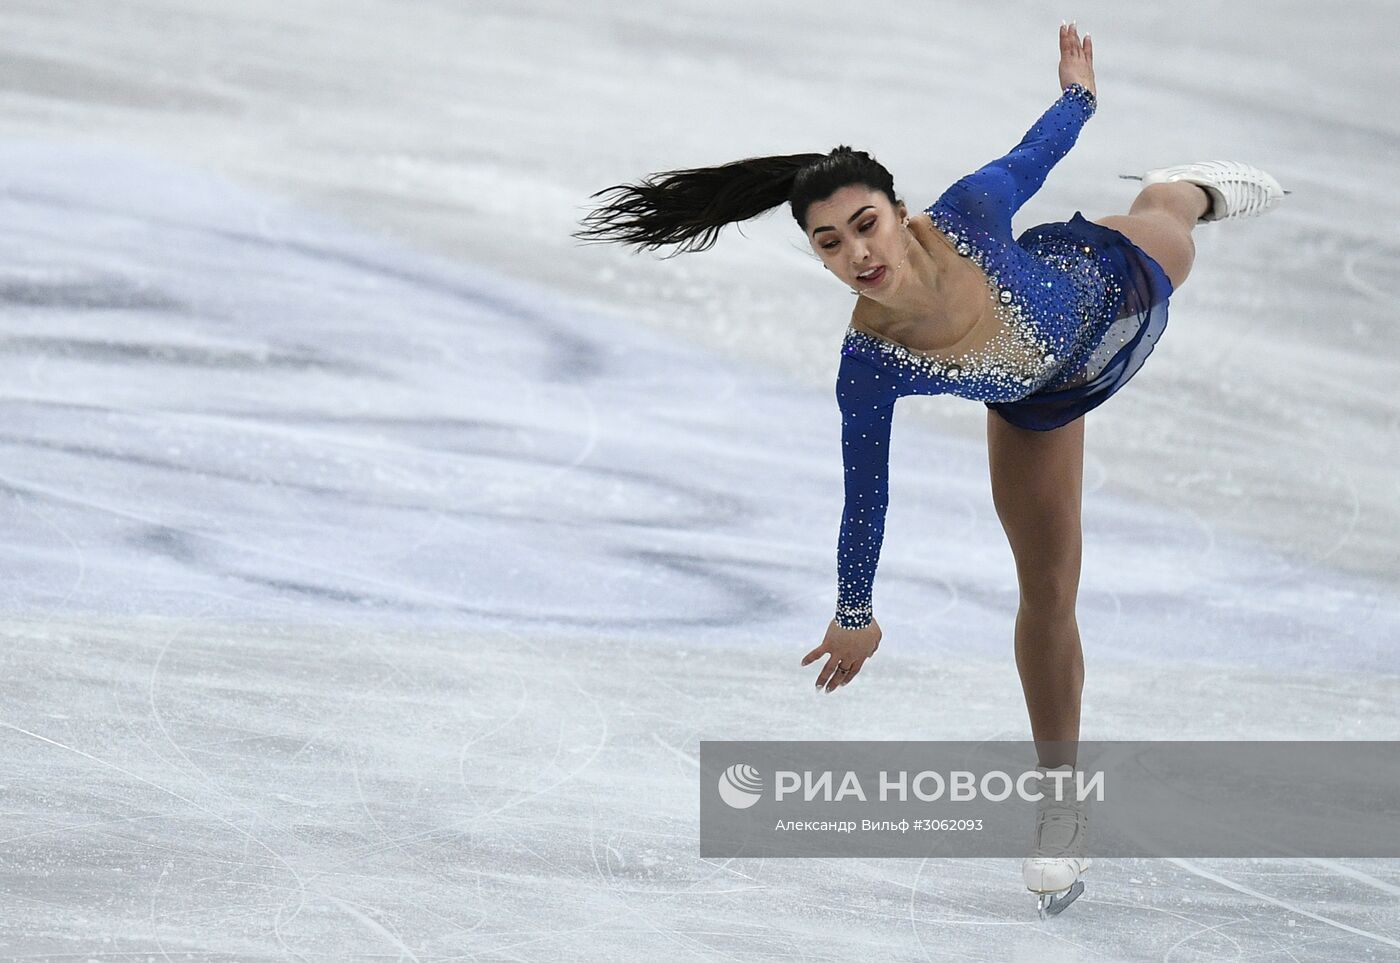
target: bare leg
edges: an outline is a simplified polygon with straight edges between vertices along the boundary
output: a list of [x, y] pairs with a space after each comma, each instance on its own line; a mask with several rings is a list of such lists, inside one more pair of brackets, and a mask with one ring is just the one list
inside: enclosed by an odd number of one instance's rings
[[1020, 429], [989, 409], [988, 414], [988, 448], [994, 504], [1015, 558], [1021, 599], [1015, 623], [1015, 655], [1040, 762], [1049, 767], [1076, 762], [1084, 665], [1075, 611], [1082, 555], [1081, 504], [1083, 469], [1084, 417], [1049, 432]]
[[1120, 231], [1157, 262], [1171, 281], [1174, 289], [1179, 289], [1189, 273], [1195, 257], [1195, 245], [1191, 235], [1197, 220], [1209, 209], [1210, 199], [1202, 187], [1184, 182], [1149, 185], [1140, 192], [1126, 215], [1108, 215], [1093, 222]]

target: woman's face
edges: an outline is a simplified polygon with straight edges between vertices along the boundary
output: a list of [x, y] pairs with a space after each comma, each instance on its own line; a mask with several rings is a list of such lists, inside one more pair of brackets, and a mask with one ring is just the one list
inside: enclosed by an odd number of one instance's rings
[[860, 185], [849, 185], [839, 189], [827, 198], [810, 204], [806, 214], [809, 242], [826, 267], [851, 288], [879, 301], [879, 294], [890, 285], [895, 268], [902, 264], [907, 255], [908, 234], [902, 225], [907, 212], [904, 203], [892, 207], [885, 193]]

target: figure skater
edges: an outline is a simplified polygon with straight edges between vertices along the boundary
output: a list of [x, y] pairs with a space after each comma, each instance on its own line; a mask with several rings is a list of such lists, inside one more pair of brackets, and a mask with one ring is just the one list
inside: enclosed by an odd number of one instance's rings
[[[679, 244], [679, 251], [708, 249], [724, 225], [748, 219], [786, 201], [817, 258], [858, 296], [841, 348], [836, 394], [842, 419], [845, 500], [838, 541], [836, 608], [821, 644], [802, 657], [802, 666], [826, 656], [815, 685], [826, 693], [851, 683], [877, 650], [883, 633], [873, 616], [872, 591], [888, 502], [889, 439], [894, 403], [902, 396], [946, 393], [985, 403], [993, 503], [1014, 555], [1020, 598], [1014, 629], [1015, 655], [1042, 772], [1074, 769], [1084, 666], [1075, 610], [1081, 563], [1081, 506], [1084, 417], [1136, 374], [1165, 328], [1169, 296], [1186, 280], [1194, 260], [1193, 228], [1198, 224], [1257, 215], [1274, 208], [1285, 193], [1269, 173], [1239, 162], [1210, 161], [1147, 170], [1129, 212], [1089, 221], [1081, 215], [1032, 227], [1013, 240], [1011, 217], [1039, 188], [1097, 108], [1092, 41], [1070, 22], [1059, 29], [1059, 97], [1009, 153], [957, 181], [920, 215], [910, 216], [887, 170], [867, 153], [841, 145], [830, 152], [750, 158], [718, 167], [672, 171], [597, 192], [615, 197], [585, 218], [580, 240], [616, 240], [645, 249]], [[1085, 815], [1079, 805], [1046, 796], [1038, 806], [1035, 854], [1023, 863], [1024, 882], [1039, 898], [1041, 916], [1057, 912], [1083, 891]]]

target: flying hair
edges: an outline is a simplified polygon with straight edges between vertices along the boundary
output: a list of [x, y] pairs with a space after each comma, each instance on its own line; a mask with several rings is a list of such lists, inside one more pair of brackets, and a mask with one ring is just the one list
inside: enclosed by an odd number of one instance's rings
[[869, 154], [842, 144], [826, 154], [812, 153], [751, 157], [715, 167], [674, 170], [648, 175], [636, 184], [613, 185], [589, 196], [606, 200], [582, 219], [582, 228], [570, 235], [583, 242], [617, 242], [647, 251], [675, 245], [674, 254], [707, 250], [714, 245], [723, 226], [756, 217], [787, 201], [797, 222], [806, 234], [806, 213], [812, 203], [826, 198], [842, 187], [856, 184], [885, 193], [893, 206], [899, 203], [889, 171]]

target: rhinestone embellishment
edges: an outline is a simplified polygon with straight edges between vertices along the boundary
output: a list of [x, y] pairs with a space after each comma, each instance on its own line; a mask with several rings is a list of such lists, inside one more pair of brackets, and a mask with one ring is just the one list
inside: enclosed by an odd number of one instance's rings
[[911, 374], [957, 383], [956, 394], [987, 400], [1013, 400], [1024, 397], [1053, 375], [1058, 355], [1057, 345], [1051, 343], [1030, 319], [1025, 306], [1017, 302], [1013, 288], [988, 267], [990, 263], [986, 251], [972, 243], [966, 232], [941, 217], [933, 217], [934, 225], [950, 241], [961, 256], [968, 257], [983, 270], [993, 310], [1000, 324], [990, 339], [962, 354], [950, 357], [915, 350], [888, 339], [874, 337], [854, 328], [849, 329], [848, 336], [854, 343], [876, 352]]

